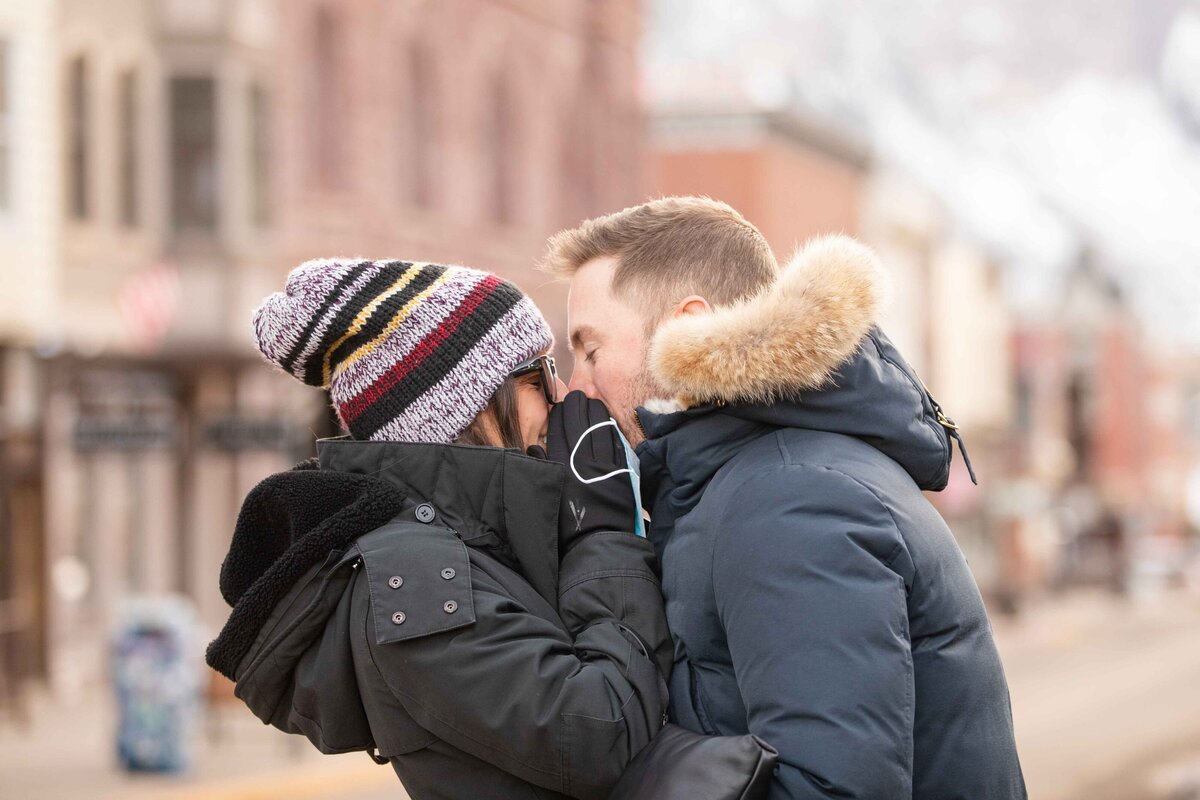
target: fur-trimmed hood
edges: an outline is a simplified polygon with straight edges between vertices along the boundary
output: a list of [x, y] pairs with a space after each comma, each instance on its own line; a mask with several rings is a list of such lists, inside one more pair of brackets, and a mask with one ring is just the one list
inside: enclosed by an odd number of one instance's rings
[[[873, 251], [847, 237], [837, 236], [811, 241], [789, 262], [772, 288], [742, 303], [706, 314], [677, 318], [661, 326], [651, 343], [651, 368], [672, 399], [647, 403], [638, 415], [649, 441], [638, 450], [646, 473], [648, 463], [663, 459], [676, 463], [667, 467], [700, 489], [719, 464], [748, 440], [774, 427], [800, 428], [849, 435], [867, 442], [901, 465], [922, 489], [940, 491], [948, 481], [952, 441], [962, 439], [909, 365], [875, 323], [883, 292], [880, 264]], [[700, 422], [714, 416], [744, 422], [748, 427], [735, 433], [714, 422]]]
[[826, 385], [835, 371], [854, 354], [874, 324], [882, 299], [882, 270], [874, 252], [850, 237], [837, 235], [811, 240], [789, 261], [773, 286], [738, 304], [717, 309], [710, 313], [676, 318], [661, 325], [650, 344], [649, 361], [654, 377], [674, 397], [687, 407], [698, 401], [768, 403]]

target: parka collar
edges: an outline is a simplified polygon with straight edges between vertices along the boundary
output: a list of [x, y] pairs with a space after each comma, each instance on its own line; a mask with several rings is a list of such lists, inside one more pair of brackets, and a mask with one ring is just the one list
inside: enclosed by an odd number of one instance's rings
[[922, 490], [941, 491], [948, 482], [952, 440], [958, 440], [957, 431], [883, 332], [874, 327], [856, 350], [822, 387], [769, 403], [712, 403], [662, 414], [641, 408], [637, 416], [648, 438], [636, 450], [641, 460], [643, 489], [660, 483], [663, 472], [669, 474], [676, 498], [686, 512], [715, 472], [748, 442], [775, 429], [794, 428], [831, 432], [856, 437], [878, 449], [903, 467]]
[[526, 456], [512, 449], [439, 444], [362, 441], [341, 437], [317, 441], [318, 458], [322, 469], [370, 475], [397, 486], [411, 499], [433, 505], [439, 521], [454, 530], [467, 544], [482, 544], [491, 540], [509, 551], [519, 570], [537, 592], [557, 609], [559, 555], [558, 550], [558, 517], [565, 471], [561, 465]]

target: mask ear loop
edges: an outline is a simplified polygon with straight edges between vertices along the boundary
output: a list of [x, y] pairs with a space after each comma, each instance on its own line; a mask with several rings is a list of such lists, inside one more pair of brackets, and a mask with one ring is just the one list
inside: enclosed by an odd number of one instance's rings
[[584, 431], [572, 450], [569, 460], [569, 467], [579, 481], [584, 484], [590, 484], [600, 482], [622, 474], [633, 472], [627, 467], [615, 470], [602, 476], [586, 479], [581, 476], [575, 467], [574, 460], [579, 447], [587, 436], [601, 427], [610, 426], [616, 427], [615, 421], [610, 419], [603, 422], [595, 424]]

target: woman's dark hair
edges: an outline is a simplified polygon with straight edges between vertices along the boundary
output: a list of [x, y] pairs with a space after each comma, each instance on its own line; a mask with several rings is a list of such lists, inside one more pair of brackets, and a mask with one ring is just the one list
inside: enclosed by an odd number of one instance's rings
[[493, 446], [497, 444], [489, 439], [484, 417], [490, 412], [500, 436], [500, 446], [517, 449], [524, 452], [526, 448], [520, 426], [516, 385], [518, 379], [506, 378], [493, 395], [484, 411], [479, 414], [467, 429], [454, 443], [462, 445]]

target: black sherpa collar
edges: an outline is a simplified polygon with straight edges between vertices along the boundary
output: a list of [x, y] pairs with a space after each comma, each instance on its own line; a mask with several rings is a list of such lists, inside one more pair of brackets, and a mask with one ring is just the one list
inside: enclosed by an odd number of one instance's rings
[[221, 593], [234, 610], [218, 637], [207, 647], [206, 660], [212, 668], [234, 681], [236, 670], [279, 601], [310, 568], [336, 550], [344, 549], [360, 536], [388, 522], [405, 508], [405, 494], [392, 483], [371, 476], [319, 469], [315, 458], [288, 471], [268, 477], [256, 486], [245, 499], [237, 521], [231, 545], [220, 574]]

